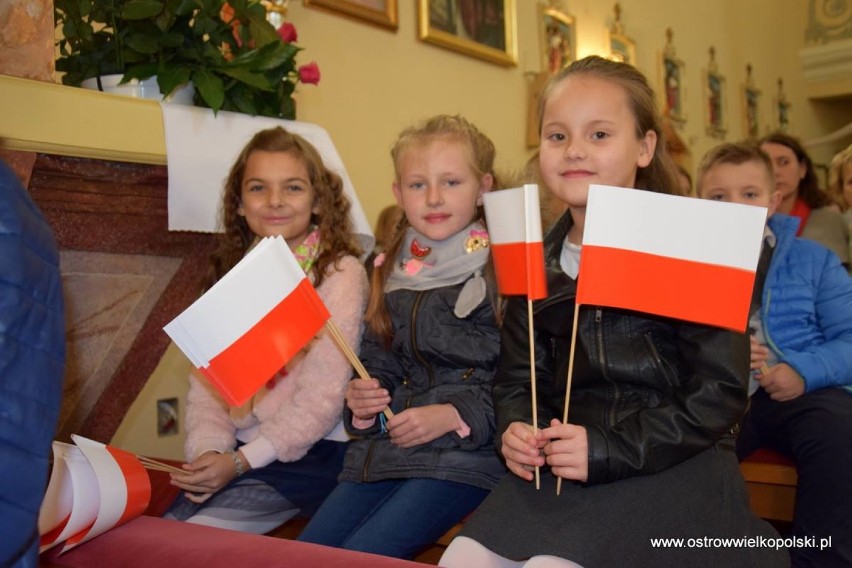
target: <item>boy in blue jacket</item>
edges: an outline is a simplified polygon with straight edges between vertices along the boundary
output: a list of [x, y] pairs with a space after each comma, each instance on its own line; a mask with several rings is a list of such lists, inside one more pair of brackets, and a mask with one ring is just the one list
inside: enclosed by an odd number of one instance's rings
[[[700, 198], [768, 207], [769, 211], [762, 256], [757, 275], [750, 314], [752, 378], [749, 385], [750, 403], [737, 443], [737, 454], [741, 460], [760, 447], [770, 448], [794, 459], [798, 474], [796, 503], [792, 531], [794, 536], [815, 539], [815, 544], [791, 549], [792, 566], [852, 566], [852, 281], [834, 253], [816, 242], [795, 237], [798, 219], [774, 212], [781, 195], [775, 190], [771, 160], [759, 148], [740, 144], [723, 144], [710, 151], [703, 159], [697, 175], [697, 193]], [[819, 550], [820, 539], [830, 537], [830, 546]]]

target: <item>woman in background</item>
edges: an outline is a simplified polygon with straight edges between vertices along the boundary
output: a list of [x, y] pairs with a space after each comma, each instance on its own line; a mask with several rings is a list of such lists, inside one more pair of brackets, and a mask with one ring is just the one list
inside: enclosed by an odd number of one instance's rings
[[801, 220], [797, 236], [817, 241], [836, 253], [844, 265], [848, 268], [850, 261], [848, 229], [839, 212], [838, 207], [829, 195], [820, 188], [811, 159], [797, 139], [784, 133], [773, 133], [760, 140], [760, 148], [771, 157], [775, 176], [776, 190], [781, 192], [782, 199], [776, 212], [797, 217]]

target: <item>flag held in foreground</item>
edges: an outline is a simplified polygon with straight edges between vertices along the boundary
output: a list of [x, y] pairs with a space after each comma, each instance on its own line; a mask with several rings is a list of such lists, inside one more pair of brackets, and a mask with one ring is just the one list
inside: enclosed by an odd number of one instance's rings
[[172, 339], [229, 404], [239, 406], [248, 400], [317, 335], [330, 315], [282, 237], [264, 239], [206, 293], [164, 328]]
[[139, 460], [131, 453], [76, 435], [71, 436], [76, 445], [54, 441], [53, 446], [54, 463], [49, 483], [40, 509], [38, 525], [41, 537], [40, 550], [42, 551], [65, 542], [62, 553], [141, 515], [148, 506], [151, 496], [151, 487], [148, 475]]
[[661, 194], [648, 191], [591, 185], [586, 212], [576, 303], [616, 307], [639, 311], [716, 326], [743, 332], [746, 328], [751, 297], [767, 214], [765, 208]]
[[528, 184], [519, 188], [502, 190], [486, 193], [483, 198], [491, 248], [496, 271], [498, 288], [502, 295], [524, 295], [531, 299], [539, 299], [547, 297], [538, 188], [536, 185]]

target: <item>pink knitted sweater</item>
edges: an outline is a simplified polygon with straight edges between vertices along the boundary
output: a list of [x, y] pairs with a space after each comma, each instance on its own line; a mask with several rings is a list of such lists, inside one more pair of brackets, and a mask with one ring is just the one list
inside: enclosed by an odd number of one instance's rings
[[[246, 443], [241, 449], [253, 468], [262, 467], [277, 459], [286, 462], [296, 461], [305, 455], [312, 445], [332, 433], [340, 423], [346, 386], [354, 374], [350, 364], [324, 329], [306, 353], [299, 355], [287, 365], [287, 373], [278, 375], [242, 407], [229, 407], [207, 381], [194, 372], [190, 377], [190, 386], [187, 401], [187, 436], [185, 447], [187, 460], [192, 461], [203, 452], [211, 450], [223, 452], [233, 448], [237, 439]], [[328, 275], [317, 291], [343, 335], [357, 353], [363, 329], [363, 317], [368, 296], [368, 285], [364, 268], [358, 259], [348, 256], [338, 262], [337, 270]]]

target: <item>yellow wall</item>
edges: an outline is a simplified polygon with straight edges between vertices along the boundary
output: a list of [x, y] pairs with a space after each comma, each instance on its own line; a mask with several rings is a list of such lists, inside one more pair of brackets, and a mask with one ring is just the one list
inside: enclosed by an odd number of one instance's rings
[[[298, 119], [320, 124], [330, 132], [371, 222], [391, 199], [392, 166], [388, 152], [397, 133], [409, 123], [436, 113], [462, 113], [493, 139], [498, 149], [498, 167], [503, 171], [520, 169], [531, 152], [525, 145], [528, 75], [540, 70], [538, 8], [534, 0], [517, 0], [519, 66], [509, 69], [417, 40], [415, 0], [399, 0], [399, 28], [396, 33], [309, 7], [296, 0], [290, 1], [290, 19], [298, 27], [301, 63], [317, 60], [322, 72], [321, 85], [298, 87]], [[702, 72], [707, 68], [709, 46], [715, 45], [720, 72], [727, 78], [728, 141], [743, 137], [741, 91], [747, 62], [753, 64], [756, 83], [763, 92], [760, 120], [764, 131], [772, 126], [771, 110], [778, 77], [783, 77], [792, 109], [792, 131], [806, 140], [824, 135], [851, 121], [852, 105], [842, 102], [807, 102], [797, 52], [803, 47], [808, 3], [801, 0], [717, 0], [710, 2], [662, 0], [621, 0], [625, 30], [637, 43], [637, 63], [657, 89], [661, 83], [660, 62], [666, 28], [672, 27], [678, 55], [685, 63], [685, 102], [688, 121], [680, 132], [692, 149], [694, 161], [717, 142], [705, 134]], [[156, 162], [164, 160], [164, 147], [156, 104], [136, 101], [106, 103], [106, 95], [53, 86], [45, 90], [0, 76], [0, 136], [9, 137], [16, 148], [49, 150], [80, 155], [79, 146], [96, 146], [94, 154], [110, 157], [110, 148], [120, 148], [129, 159]], [[119, 446], [166, 457], [180, 457], [179, 438], [155, 439], [155, 400], [178, 396], [183, 411], [187, 364], [178, 355], [159, 368], [118, 432]], [[562, 3], [576, 19], [578, 56], [607, 52], [607, 30], [612, 21], [612, 1], [572, 0]], [[816, 148], [813, 156], [824, 162], [836, 148]], [[116, 133], [134, 138], [128, 143], [110, 138]]]

